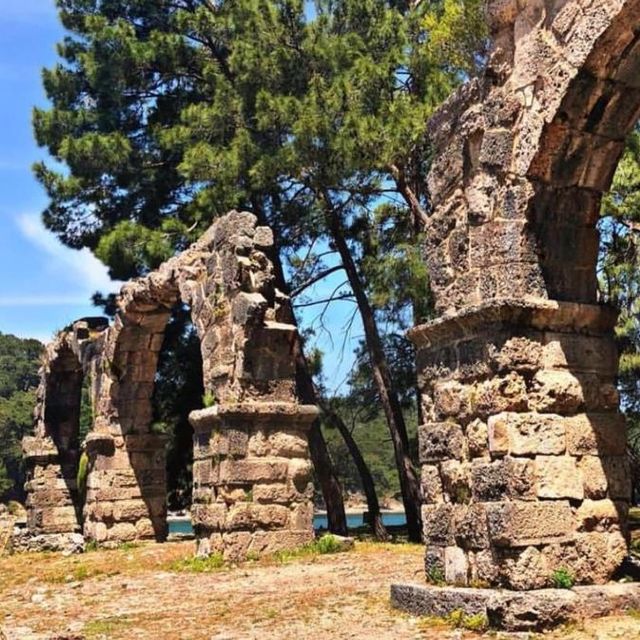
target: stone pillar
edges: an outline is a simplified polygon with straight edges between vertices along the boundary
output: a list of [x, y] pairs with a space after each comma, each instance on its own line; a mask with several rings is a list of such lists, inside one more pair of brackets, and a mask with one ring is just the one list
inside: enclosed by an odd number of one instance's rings
[[312, 469], [308, 455], [307, 432], [317, 415], [316, 407], [286, 402], [247, 402], [216, 406], [192, 412], [190, 420], [194, 429], [194, 481], [192, 519], [198, 543], [198, 554], [222, 553], [227, 560], [239, 560], [251, 555], [265, 554], [300, 546], [313, 540], [313, 486], [311, 480]]
[[68, 534], [79, 534], [81, 530], [76, 482], [77, 451], [59, 451], [52, 439], [44, 436], [25, 437], [22, 444], [27, 474], [26, 490], [27, 494], [26, 508], [27, 512], [27, 533], [29, 537], [38, 537], [43, 547], [53, 550], [65, 547]]
[[73, 330], [66, 330], [59, 333], [45, 350], [40, 383], [37, 393], [37, 404], [34, 411], [34, 435], [23, 438], [22, 446], [26, 469], [26, 490], [27, 528], [22, 540], [16, 540], [16, 548], [59, 550], [80, 544], [81, 514], [76, 478], [79, 455], [79, 441], [78, 436], [83, 370]]
[[626, 425], [618, 409], [616, 385], [617, 356], [613, 338], [614, 312], [600, 306], [542, 300], [535, 302], [493, 301], [413, 329], [410, 334], [418, 349], [418, 365], [424, 410], [428, 422], [419, 428], [419, 451], [422, 473], [424, 534], [427, 547], [425, 561], [427, 579], [459, 585], [490, 585], [522, 590], [551, 586], [554, 572], [565, 568], [579, 584], [603, 583], [609, 580], [626, 555], [626, 520], [630, 498], [630, 480], [626, 451]]
[[166, 488], [166, 476], [165, 453], [167, 437], [163, 435], [149, 434], [114, 435], [99, 432], [88, 435], [86, 442], [89, 465], [84, 513], [84, 533], [86, 538], [107, 547], [134, 540], [164, 540], [167, 535]]

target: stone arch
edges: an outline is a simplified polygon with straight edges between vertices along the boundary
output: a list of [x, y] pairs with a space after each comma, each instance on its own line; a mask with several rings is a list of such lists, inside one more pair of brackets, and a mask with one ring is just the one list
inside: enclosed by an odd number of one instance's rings
[[232, 557], [292, 546], [310, 540], [312, 513], [306, 433], [316, 409], [296, 404], [293, 351], [296, 335], [288, 300], [273, 285], [272, 266], [265, 253], [274, 241], [267, 227], [257, 227], [253, 214], [231, 212], [212, 225], [198, 242], [145, 277], [128, 282], [121, 290], [115, 322], [105, 333], [102, 349], [95, 363], [97, 372], [95, 424], [87, 440], [89, 463], [84, 529], [85, 536], [104, 545], [142, 539], [162, 540], [166, 535], [166, 490], [164, 437], [153, 432], [151, 399], [164, 330], [173, 307], [178, 301], [188, 305], [201, 344], [204, 389], [212, 405], [194, 414], [194, 525], [203, 554], [215, 548]]
[[626, 520], [630, 491], [625, 449], [625, 427], [615, 387], [617, 359], [613, 337], [615, 313], [597, 302], [596, 264], [598, 247], [597, 221], [602, 193], [609, 188], [627, 134], [640, 116], [640, 8], [639, 0], [533, 0], [489, 0], [486, 5], [493, 46], [485, 73], [459, 90], [429, 122], [434, 144], [434, 160], [428, 182], [434, 208], [427, 227], [426, 257], [439, 319], [410, 332], [418, 348], [418, 366], [427, 423], [420, 428], [427, 573], [435, 569], [457, 584], [477, 580], [520, 590], [548, 586], [554, 569], [565, 565], [581, 583], [608, 581], [626, 554]]
[[27, 505], [29, 535], [25, 540], [27, 547], [61, 550], [78, 548], [82, 543], [80, 533], [82, 529], [82, 497], [76, 483], [81, 450], [80, 433], [81, 397], [84, 379], [89, 373], [94, 341], [107, 326], [104, 318], [85, 318], [59, 333], [53, 342], [46, 346], [40, 371], [41, 380], [37, 392], [37, 402], [34, 412], [34, 434], [22, 441], [27, 470]]

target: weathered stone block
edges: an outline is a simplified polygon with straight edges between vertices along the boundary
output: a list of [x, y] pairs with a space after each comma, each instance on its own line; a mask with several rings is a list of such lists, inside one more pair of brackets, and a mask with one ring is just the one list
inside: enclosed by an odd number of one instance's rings
[[435, 382], [433, 389], [433, 394], [434, 408], [439, 418], [444, 419], [451, 416], [455, 416], [460, 418], [469, 412], [469, 388], [456, 381], [446, 381], [444, 382]]
[[313, 503], [308, 500], [303, 503], [296, 504], [292, 507], [287, 525], [287, 529], [300, 531], [305, 530], [313, 530], [313, 522], [314, 510]]
[[575, 615], [576, 597], [572, 591], [553, 589], [520, 593], [503, 593], [490, 599], [487, 606], [487, 612], [490, 625], [496, 628], [517, 631], [535, 631], [563, 624], [573, 619]]
[[469, 453], [470, 457], [483, 457], [489, 455], [489, 437], [487, 424], [479, 419], [476, 419], [467, 426], [466, 433]]
[[561, 416], [533, 413], [502, 413], [489, 419], [490, 448], [492, 447], [492, 454], [499, 455], [507, 449], [512, 455], [558, 455], [564, 453], [566, 448], [566, 436], [564, 420]]
[[252, 530], [259, 527], [268, 529], [277, 528], [284, 528], [289, 519], [290, 512], [287, 507], [280, 505], [265, 505], [250, 503], [237, 503], [229, 508], [225, 522], [225, 528], [230, 531], [237, 530]]
[[484, 417], [494, 414], [510, 411], [526, 411], [528, 407], [527, 390], [525, 380], [518, 374], [513, 372], [502, 378], [493, 378], [480, 384], [476, 385], [471, 397], [471, 409], [474, 414]]
[[440, 475], [445, 496], [453, 503], [467, 503], [471, 498], [471, 477], [469, 465], [455, 460], [448, 460], [441, 463], [440, 468]]
[[270, 434], [268, 440], [271, 450], [271, 455], [278, 457], [303, 458], [308, 458], [308, 446], [306, 438], [298, 432], [293, 432], [289, 433], [281, 431], [278, 431]]
[[508, 497], [518, 499], [531, 499], [535, 498], [534, 485], [534, 464], [532, 460], [508, 457], [494, 462], [476, 462], [472, 467], [472, 483], [474, 500], [485, 502], [501, 501]]
[[288, 462], [281, 459], [272, 460], [266, 459], [243, 459], [239, 460], [223, 460], [220, 464], [220, 482], [228, 484], [241, 484], [265, 482], [274, 482], [286, 480], [289, 467]]
[[442, 547], [455, 545], [454, 532], [454, 506], [447, 503], [436, 505], [423, 505], [421, 509], [423, 524], [423, 534], [428, 547], [430, 545], [442, 546]]
[[513, 143], [513, 134], [511, 130], [507, 129], [492, 129], [485, 132], [482, 142], [479, 158], [481, 162], [490, 165], [494, 165], [506, 169], [510, 165]]
[[631, 481], [629, 460], [627, 456], [608, 456], [601, 458], [603, 470], [607, 480], [608, 497], [615, 500], [622, 500], [629, 501], [631, 493]]
[[295, 502], [301, 502], [311, 499], [313, 494], [313, 484], [309, 482], [303, 492], [299, 491], [293, 484], [294, 483], [262, 483], [253, 485], [253, 501], [261, 503], [288, 504]]
[[509, 428], [509, 424], [507, 420], [507, 415], [500, 415], [489, 418], [488, 424], [488, 439], [489, 451], [492, 457], [500, 457], [508, 454], [510, 450]]
[[440, 503], [444, 501], [442, 482], [438, 467], [434, 465], [422, 465], [421, 470], [421, 482], [423, 503], [430, 504]]
[[499, 571], [503, 584], [510, 589], [521, 591], [531, 589], [540, 589], [548, 586], [552, 572], [546, 558], [540, 550], [532, 545], [525, 548], [509, 549], [498, 552], [500, 565]]
[[590, 500], [588, 499], [583, 501], [577, 510], [576, 515], [579, 530], [584, 531], [604, 531], [614, 528], [620, 528], [621, 515], [625, 519], [627, 510], [623, 505], [614, 503], [613, 501], [608, 499], [600, 500]]
[[565, 423], [567, 432], [567, 450], [571, 455], [580, 456], [585, 455], [618, 456], [625, 454], [627, 443], [627, 435], [626, 422], [624, 416], [618, 413], [605, 413], [601, 414], [589, 413], [575, 416], [567, 419]]
[[289, 480], [299, 492], [305, 491], [310, 481], [311, 481], [313, 468], [311, 462], [307, 460], [295, 458], [288, 461], [287, 477]]
[[137, 531], [135, 525], [131, 523], [119, 522], [107, 528], [107, 534], [106, 541], [119, 543], [122, 542], [127, 542], [135, 540], [137, 536]]
[[566, 371], [557, 371], [541, 370], [535, 375], [530, 396], [530, 405], [533, 410], [547, 413], [572, 414], [579, 410], [584, 404], [585, 398], [581, 382], [577, 377]]
[[545, 344], [542, 359], [542, 366], [546, 369], [567, 369], [573, 372], [594, 372], [604, 376], [614, 377], [617, 373], [618, 357], [614, 342], [610, 337], [585, 336], [572, 334], [550, 332], [545, 334]]
[[487, 522], [486, 506], [480, 502], [468, 505], [458, 505], [455, 510], [454, 515], [454, 532], [456, 543], [465, 550], [475, 550], [484, 549], [488, 547], [490, 543]]
[[508, 477], [506, 465], [502, 461], [490, 462], [483, 462], [474, 462], [471, 469], [472, 477], [472, 485], [473, 497], [475, 501], [485, 502], [492, 501], [500, 501], [504, 500], [508, 492]]
[[504, 372], [513, 371], [529, 373], [537, 371], [541, 360], [543, 348], [539, 341], [526, 337], [515, 337], [508, 338], [495, 355], [495, 360], [499, 370]]
[[202, 526], [212, 530], [220, 530], [224, 528], [227, 512], [227, 505], [223, 502], [218, 502], [207, 504], [193, 504], [191, 511], [192, 521], [195, 527]]
[[584, 492], [585, 498], [594, 499], [600, 499], [605, 497], [607, 493], [608, 483], [602, 459], [597, 456], [583, 456], [578, 463], [578, 467], [582, 475], [584, 486]]
[[568, 502], [559, 500], [551, 502], [527, 502], [491, 503], [487, 504], [487, 513], [489, 534], [493, 544], [500, 547], [521, 547], [567, 541], [572, 539], [575, 528], [574, 524], [575, 520]]
[[292, 531], [288, 530], [280, 531], [257, 531], [253, 533], [252, 538], [247, 550], [249, 553], [262, 555], [271, 554], [284, 550], [289, 550], [294, 549], [309, 543], [313, 540], [314, 536], [312, 529], [300, 531]]
[[584, 495], [583, 480], [576, 463], [576, 459], [570, 456], [537, 456], [535, 460], [535, 467], [537, 494], [539, 498], [558, 498], [583, 499]]
[[136, 539], [140, 540], [143, 539], [154, 539], [156, 536], [156, 530], [152, 521], [148, 518], [142, 518], [135, 523], [136, 535]]
[[468, 562], [465, 552], [457, 546], [453, 546], [444, 548], [444, 556], [445, 578], [446, 582], [453, 585], [466, 586], [468, 581]]
[[453, 459], [462, 460], [465, 454], [465, 438], [461, 427], [457, 424], [445, 422], [438, 423], [428, 423], [419, 427], [419, 456], [422, 463], [438, 462], [444, 460]]

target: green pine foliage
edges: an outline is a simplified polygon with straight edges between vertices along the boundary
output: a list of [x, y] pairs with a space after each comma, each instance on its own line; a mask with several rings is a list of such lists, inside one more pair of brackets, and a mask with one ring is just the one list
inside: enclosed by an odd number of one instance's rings
[[38, 372], [43, 344], [36, 340], [26, 340], [10, 335], [0, 333], [0, 502], [24, 499], [24, 469], [22, 459], [21, 440], [32, 429], [36, 390], [39, 380]]
[[636, 492], [640, 492], [640, 277], [640, 130], [638, 126], [628, 139], [626, 149], [617, 169], [610, 193], [603, 200], [600, 223], [601, 241], [598, 271], [602, 299], [614, 305], [619, 312], [616, 334], [620, 356], [618, 385], [621, 397], [621, 406], [629, 421], [629, 441], [631, 454], [635, 461], [633, 473]]
[[[485, 30], [481, 0], [442, 0], [418, 3], [372, 0], [219, 0], [56, 0], [67, 35], [58, 47], [60, 63], [44, 71], [43, 82], [51, 107], [33, 110], [37, 142], [47, 149], [56, 163], [37, 163], [35, 173], [50, 197], [43, 221], [69, 247], [89, 247], [108, 266], [112, 275], [122, 279], [145, 273], [196, 238], [214, 218], [233, 208], [250, 210], [275, 230], [280, 258], [297, 304], [314, 303], [307, 283], [340, 266], [335, 250], [335, 234], [344, 235], [355, 261], [359, 279], [374, 308], [376, 322], [393, 360], [403, 359], [408, 347], [401, 336], [406, 325], [430, 315], [428, 279], [418, 251], [418, 211], [429, 211], [425, 180], [430, 154], [426, 120], [454, 88], [482, 67]], [[159, 421], [179, 420], [180, 411], [167, 405], [181, 397], [170, 391], [157, 411]], [[414, 380], [405, 376], [400, 394], [412, 393]], [[350, 298], [350, 286], [341, 287], [338, 297]]]
[[68, 246], [92, 248], [119, 279], [146, 272], [200, 233], [214, 217], [232, 208], [259, 209], [280, 232], [281, 244], [296, 249], [323, 231], [320, 198], [323, 192], [342, 202], [353, 199], [345, 211], [362, 215], [389, 190], [393, 171], [402, 171], [413, 185], [420, 184], [427, 168], [426, 121], [433, 109], [480, 64], [484, 27], [480, 0], [444, 0], [409, 9], [404, 3], [369, 0], [318, 0], [314, 10], [299, 0], [236, 0], [230, 1], [57, 0], [62, 23], [70, 33], [58, 47], [60, 63], [43, 73], [44, 86], [53, 107], [33, 110], [36, 138], [66, 170], [40, 163], [34, 169], [51, 199], [43, 220]]

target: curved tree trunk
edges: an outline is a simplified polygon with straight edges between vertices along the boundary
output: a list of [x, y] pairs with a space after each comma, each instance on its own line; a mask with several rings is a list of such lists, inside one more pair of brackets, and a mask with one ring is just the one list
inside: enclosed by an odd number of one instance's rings
[[328, 420], [341, 434], [358, 470], [366, 498], [371, 528], [376, 539], [384, 541], [389, 539], [388, 533], [382, 520], [382, 516], [373, 478], [356, 442], [353, 437], [351, 432], [341, 417], [333, 410], [324, 403], [321, 402], [321, 407], [323, 412]]
[[[314, 420], [308, 435], [309, 449], [316, 476], [319, 482], [327, 512], [328, 528], [330, 532], [347, 537], [348, 531], [342, 489], [341, 485], [335, 471], [321, 428], [319, 420]], [[294, 353], [296, 369], [296, 385], [298, 396], [303, 403], [307, 404], [318, 405], [315, 389], [299, 339], [294, 346]], [[276, 285], [282, 292], [287, 293], [289, 289], [285, 277], [276, 237], [272, 258]], [[254, 207], [254, 211], [259, 217], [261, 224], [269, 225], [260, 207]], [[292, 313], [291, 321], [296, 325], [296, 320]]]
[[333, 240], [340, 256], [361, 315], [375, 383], [376, 384], [392, 440], [406, 515], [409, 539], [419, 543], [422, 538], [422, 529], [420, 509], [421, 501], [420, 483], [410, 456], [406, 426], [397, 393], [394, 388], [375, 317], [362, 283], [359, 272], [345, 238], [340, 219], [326, 195], [323, 196], [328, 224], [331, 231]]
[[[336, 475], [321, 429], [319, 420], [314, 420], [309, 435], [309, 448], [316, 475], [320, 483], [327, 511], [328, 527], [331, 532], [339, 535], [348, 536], [348, 531], [342, 489], [341, 485]], [[299, 396], [304, 403], [319, 405], [312, 379], [308, 371], [306, 360], [298, 342], [296, 348], [296, 382]]]

